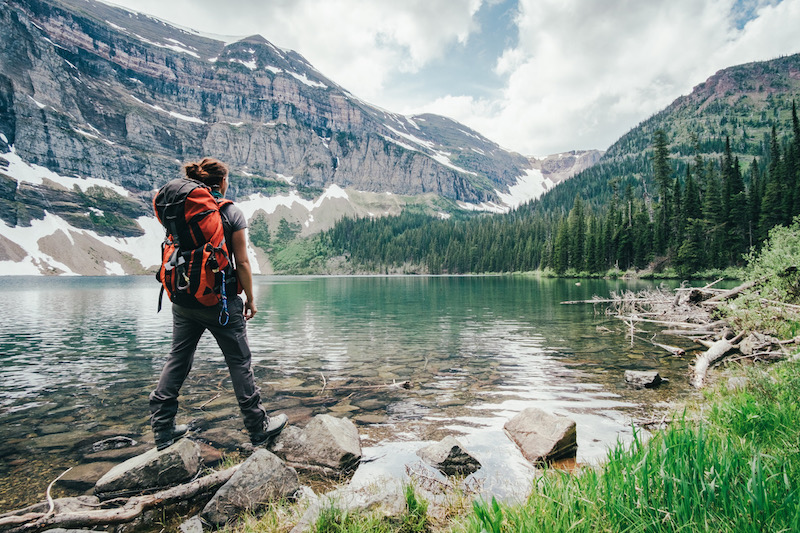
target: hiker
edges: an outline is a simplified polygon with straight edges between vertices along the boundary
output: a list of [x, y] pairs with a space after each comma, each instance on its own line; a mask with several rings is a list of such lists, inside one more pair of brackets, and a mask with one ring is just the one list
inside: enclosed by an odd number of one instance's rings
[[[191, 368], [197, 344], [205, 330], [209, 330], [216, 340], [225, 358], [239, 406], [253, 446], [265, 445], [286, 426], [288, 419], [284, 413], [269, 417], [261, 403], [259, 387], [255, 384], [251, 364], [251, 354], [246, 334], [246, 322], [258, 313], [253, 291], [252, 272], [247, 253], [246, 231], [247, 221], [240, 209], [224, 197], [228, 187], [228, 170], [225, 164], [213, 158], [206, 158], [201, 161], [185, 164], [184, 169], [186, 177], [174, 180], [163, 187], [154, 200], [156, 214], [167, 229], [168, 237], [165, 242], [182, 251], [177, 236], [189, 226], [184, 217], [199, 209], [187, 205], [191, 197], [202, 197], [211, 208], [204, 211], [219, 211], [219, 217], [207, 219], [206, 224], [217, 225], [208, 230], [224, 237], [224, 244], [212, 243], [222, 249], [214, 260], [215, 273], [223, 272], [218, 294], [212, 294], [211, 306], [179, 292], [174, 286], [166, 289], [172, 301], [173, 327], [172, 347], [156, 388], [149, 396], [152, 426], [157, 449], [162, 450], [187, 433], [190, 428], [185, 424], [175, 425], [179, 391]], [[174, 265], [167, 265], [167, 258], [178, 256], [167, 251], [159, 274], [161, 282], [172, 272], [169, 268], [182, 266], [184, 260], [172, 261]], [[164, 205], [174, 205], [184, 202], [172, 217], [164, 214]], [[186, 267], [181, 276], [171, 273], [177, 278], [195, 274], [199, 269]], [[245, 302], [237, 294], [239, 286], [246, 296]], [[216, 202], [207, 196], [209, 190]], [[232, 275], [226, 279], [224, 271]], [[223, 233], [218, 232], [220, 222]]]

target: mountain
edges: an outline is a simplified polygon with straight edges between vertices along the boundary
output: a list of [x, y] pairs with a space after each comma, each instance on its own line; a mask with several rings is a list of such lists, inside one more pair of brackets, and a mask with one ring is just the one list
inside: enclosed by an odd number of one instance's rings
[[396, 212], [408, 203], [424, 206], [427, 211], [444, 213], [466, 209], [503, 211], [531, 199], [553, 185], [524, 156], [510, 152], [456, 121], [434, 115], [404, 116], [371, 106], [324, 76], [296, 52], [280, 49], [259, 35], [226, 41], [175, 27], [155, 18], [90, 0], [6, 0], [0, 4], [0, 216], [7, 228], [0, 228], [0, 267], [7, 273], [138, 273], [149, 269], [158, 261], [157, 253], [141, 254], [145, 238], [154, 251], [162, 237], [149, 205], [154, 189], [180, 174], [181, 163], [211, 154], [228, 162], [232, 179], [229, 193], [251, 216], [261, 211], [274, 231], [281, 217], [300, 224], [304, 234], [327, 228], [340, 216], [375, 216]]
[[337, 256], [346, 258], [354, 271], [390, 271], [448, 273], [529, 271], [550, 269], [558, 275], [617, 275], [630, 271], [689, 276], [702, 272], [717, 275], [725, 268], [743, 266], [745, 253], [761, 244], [775, 225], [788, 225], [800, 212], [800, 123], [796, 105], [800, 98], [800, 54], [723, 69], [623, 136], [596, 163], [509, 214], [488, 218], [436, 220], [414, 213], [372, 221], [341, 221], [321, 238]]
[[719, 162], [725, 150], [726, 142], [730, 143], [732, 156], [739, 159], [745, 174], [754, 158], [761, 156], [770, 143], [770, 134], [773, 127], [785, 138], [792, 133], [791, 102], [800, 102], [800, 54], [734, 66], [721, 70], [693, 88], [690, 94], [679, 97], [667, 107], [633, 128], [610, 147], [597, 164], [577, 174], [568, 182], [542, 196], [535, 206], [546, 211], [554, 209], [569, 210], [578, 194], [594, 208], [603, 210], [616, 190], [620, 196], [630, 184], [636, 197], [654, 195], [652, 148], [655, 131], [665, 131], [675, 175], [683, 177], [687, 165], [697, 156]]

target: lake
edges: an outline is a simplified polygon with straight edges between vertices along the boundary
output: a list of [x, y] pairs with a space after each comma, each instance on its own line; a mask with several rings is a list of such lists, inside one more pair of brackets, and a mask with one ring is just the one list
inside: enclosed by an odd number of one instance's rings
[[[611, 291], [652, 287], [645, 281], [566, 280], [511, 276], [421, 277], [258, 277], [254, 280], [259, 313], [247, 324], [255, 372], [268, 411], [284, 411], [300, 425], [320, 412], [349, 417], [358, 424], [365, 456], [375, 459], [358, 469], [352, 482], [367, 482], [381, 475], [400, 475], [422, 445], [454, 434], [486, 466], [476, 474], [486, 488], [500, 493], [529, 483], [533, 471], [503, 433], [502, 424], [526, 407], [533, 406], [572, 417], [577, 423], [578, 463], [598, 462], [618, 440], [630, 440], [632, 421], [695, 395], [686, 381], [689, 358], [677, 359], [649, 344], [650, 333], [641, 332], [631, 341], [622, 322], [606, 315], [603, 304], [561, 305], [560, 301], [607, 297]], [[156, 313], [159, 285], [149, 277], [12, 277], [0, 278], [5, 303], [0, 313], [0, 512], [43, 500], [46, 485], [68, 467], [77, 465], [97, 435], [130, 434], [150, 438], [147, 401], [167, 354], [171, 332], [169, 301], [161, 313]], [[210, 334], [200, 344], [192, 372], [182, 391], [179, 422], [195, 419], [207, 426], [242, 427], [225, 364]], [[626, 369], [657, 370], [671, 381], [657, 390], [633, 390], [623, 382]], [[409, 381], [411, 389], [392, 386]]]

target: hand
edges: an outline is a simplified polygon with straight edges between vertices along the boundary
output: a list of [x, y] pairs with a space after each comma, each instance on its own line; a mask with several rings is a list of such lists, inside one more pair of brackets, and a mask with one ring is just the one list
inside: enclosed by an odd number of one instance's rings
[[248, 298], [244, 305], [244, 316], [245, 320], [249, 320], [255, 316], [258, 311], [256, 305], [254, 301]]

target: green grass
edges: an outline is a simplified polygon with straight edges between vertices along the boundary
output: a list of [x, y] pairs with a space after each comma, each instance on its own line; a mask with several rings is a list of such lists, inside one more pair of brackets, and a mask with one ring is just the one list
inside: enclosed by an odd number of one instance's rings
[[[800, 361], [788, 361], [767, 367], [758, 366], [742, 371], [748, 379], [746, 387], [730, 391], [724, 385], [707, 391], [702, 413], [688, 412], [674, 419], [667, 429], [651, 435], [635, 430], [631, 444], [614, 446], [601, 467], [585, 467], [573, 473], [547, 469], [538, 478], [525, 504], [510, 505], [493, 500], [478, 500], [443, 524], [430, 519], [427, 503], [419, 498], [411, 485], [405, 488], [406, 511], [396, 518], [368, 512], [349, 512], [333, 506], [323, 510], [310, 530], [319, 533], [359, 533], [363, 532], [424, 533], [439, 531], [503, 533], [510, 532], [653, 532], [774, 533], [800, 531], [800, 372]], [[300, 518], [295, 508], [281, 505], [272, 507], [263, 515], [243, 520], [229, 531], [247, 532], [286, 531]]]
[[413, 488], [409, 485], [404, 490], [406, 509], [404, 513], [398, 517], [383, 517], [368, 513], [349, 513], [334, 506], [328, 507], [321, 512], [312, 530], [315, 533], [355, 533], [364, 532], [409, 533], [426, 533], [431, 529], [427, 513], [427, 503], [417, 497]]
[[645, 532], [800, 532], [800, 431], [797, 426], [800, 419], [800, 362], [779, 364], [770, 374], [751, 371], [747, 388], [736, 392], [716, 391], [711, 399], [706, 422], [695, 422], [683, 417], [674, 421], [668, 429], [647, 439], [637, 432], [630, 446], [617, 445], [610, 453], [607, 461], [600, 469], [586, 469], [577, 475], [548, 471], [540, 478], [527, 502], [520, 506], [507, 506], [494, 502], [477, 502], [463, 529], [472, 532], [596, 532], [600, 531]]

